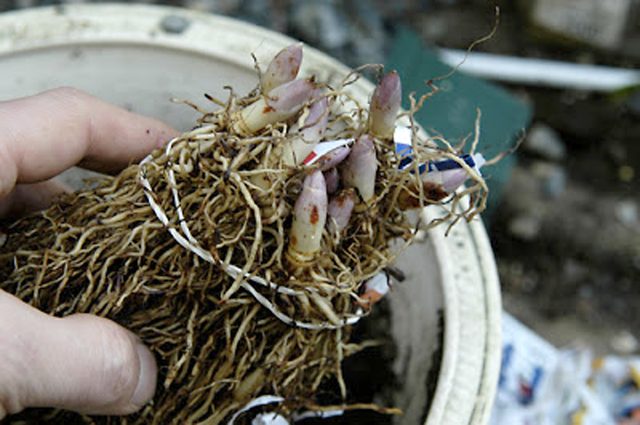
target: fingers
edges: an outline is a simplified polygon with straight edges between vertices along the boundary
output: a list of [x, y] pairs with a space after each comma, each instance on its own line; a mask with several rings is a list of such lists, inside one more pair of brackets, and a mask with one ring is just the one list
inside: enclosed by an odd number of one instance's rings
[[16, 217], [27, 213], [44, 209], [49, 206], [54, 199], [61, 194], [70, 192], [71, 188], [56, 179], [52, 179], [41, 182], [30, 184], [20, 184], [14, 187], [12, 191], [6, 196], [0, 199], [0, 218], [9, 217]]
[[[50, 317], [30, 307], [0, 290], [0, 354], [3, 360], [0, 364], [0, 417], [27, 407], [51, 406], [98, 414], [125, 414], [135, 411], [151, 398], [155, 390], [157, 367], [152, 355], [134, 335], [112, 322], [89, 315], [77, 315], [62, 319]], [[12, 192], [0, 205], [0, 214], [7, 213], [7, 204], [17, 209], [47, 206], [52, 196], [65, 189], [53, 182], [42, 182], [77, 163], [97, 171], [113, 172], [142, 157], [176, 135], [175, 131], [160, 122], [133, 114], [100, 101], [84, 93], [71, 89], [57, 89], [40, 95], [0, 104], [0, 198]], [[33, 185], [14, 187], [17, 183], [38, 183]]]
[[114, 172], [134, 161], [139, 160], [155, 148], [161, 146], [168, 140], [176, 136], [177, 132], [159, 121], [134, 114], [101, 101], [83, 92], [69, 88], [54, 89], [35, 96], [0, 103], [0, 193], [0, 197], [7, 194], [16, 183], [33, 183], [48, 179], [76, 164], [101, 172]]
[[152, 398], [156, 384], [157, 366], [152, 354], [133, 334], [111, 321], [89, 315], [74, 315], [62, 319], [49, 316], [23, 303], [7, 293], [0, 291], [0, 355], [3, 360], [0, 364], [0, 420], [4, 415], [18, 412], [27, 407], [57, 407], [89, 414], [127, 414], [136, 411]]

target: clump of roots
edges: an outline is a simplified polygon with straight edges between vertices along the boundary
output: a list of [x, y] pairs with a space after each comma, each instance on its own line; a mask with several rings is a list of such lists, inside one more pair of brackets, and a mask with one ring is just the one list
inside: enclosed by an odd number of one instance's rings
[[[416, 171], [418, 164], [446, 157], [457, 159], [458, 152], [433, 140], [413, 136], [414, 166], [399, 171], [399, 160], [392, 142], [375, 139], [378, 167], [373, 201], [355, 208], [348, 226], [339, 236], [325, 230], [320, 252], [309, 260], [293, 259], [287, 253], [293, 208], [303, 180], [315, 166], [287, 166], [273, 157], [279, 146], [291, 137], [292, 121], [270, 125], [249, 137], [234, 132], [233, 113], [259, 96], [256, 92], [242, 99], [232, 94], [215, 112], [204, 112], [195, 129], [182, 135], [138, 165], [132, 165], [118, 175], [106, 179], [96, 188], [65, 196], [45, 211], [6, 226], [7, 239], [0, 249], [0, 287], [46, 312], [61, 316], [82, 312], [111, 318], [136, 333], [151, 348], [160, 366], [159, 389], [153, 401], [138, 414], [124, 418], [105, 418], [109, 423], [222, 423], [250, 400], [262, 394], [275, 394], [287, 400], [280, 408], [284, 413], [314, 405], [314, 397], [323, 381], [336, 378], [341, 383], [341, 360], [359, 349], [349, 342], [349, 326], [368, 311], [359, 304], [363, 283], [389, 265], [397, 254], [390, 246], [395, 239], [410, 243], [420, 223], [412, 222], [398, 205], [398, 198], [408, 193], [421, 207], [434, 203], [448, 209], [459, 202], [459, 194], [430, 202]], [[332, 138], [356, 138], [366, 131], [367, 111], [342, 87], [325, 87], [333, 103], [327, 132]], [[472, 169], [467, 170], [476, 182], [464, 193], [472, 198], [465, 210], [451, 209], [448, 216], [472, 217], [483, 204], [485, 183]], [[255, 183], [256, 175], [269, 180], [268, 188]]]

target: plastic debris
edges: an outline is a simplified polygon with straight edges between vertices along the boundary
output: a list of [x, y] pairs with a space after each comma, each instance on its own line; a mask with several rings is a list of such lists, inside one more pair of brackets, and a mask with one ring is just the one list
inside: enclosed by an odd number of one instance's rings
[[288, 420], [282, 416], [276, 413], [272, 412], [267, 413], [259, 414], [252, 420], [251, 425], [288, 425], [290, 424]]
[[557, 349], [505, 312], [503, 318], [503, 353], [496, 400], [489, 425], [558, 425], [562, 424], [581, 425], [636, 425], [640, 423], [640, 356], [617, 356], [611, 355], [596, 359], [587, 348]]
[[244, 413], [252, 409], [257, 407], [262, 406], [273, 404], [278, 404], [284, 401], [283, 397], [272, 395], [264, 395], [256, 398], [252, 400], [234, 414], [226, 425], [234, 425], [236, 420]]
[[[262, 395], [252, 400], [235, 413], [226, 425], [234, 425], [236, 420], [242, 415], [255, 408], [275, 404], [279, 404], [283, 402], [284, 398], [273, 395]], [[292, 417], [293, 423], [313, 418], [322, 419], [326, 419], [344, 414], [344, 410], [338, 409], [337, 410], [309, 411], [293, 412]], [[252, 420], [251, 425], [289, 425], [290, 423], [286, 418], [274, 412], [264, 412], [256, 415]]]
[[365, 290], [361, 297], [363, 307], [370, 307], [381, 300], [390, 290], [389, 279], [388, 275], [382, 272], [375, 275], [365, 284]]

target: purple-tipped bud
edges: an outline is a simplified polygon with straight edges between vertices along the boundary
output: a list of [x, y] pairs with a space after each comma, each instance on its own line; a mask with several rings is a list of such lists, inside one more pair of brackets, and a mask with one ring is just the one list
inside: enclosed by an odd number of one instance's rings
[[[424, 206], [421, 202], [418, 194], [419, 190], [416, 182], [412, 181], [408, 186], [401, 191], [397, 199], [397, 204], [400, 209], [407, 210], [418, 208]], [[436, 183], [429, 181], [423, 179], [422, 185], [423, 193], [423, 199], [426, 204], [440, 201], [449, 195], [440, 183]]]
[[294, 211], [294, 217], [291, 230], [289, 248], [290, 252], [305, 256], [311, 256], [319, 250], [322, 238], [322, 234], [326, 221], [328, 204], [325, 180], [321, 171], [316, 171], [305, 178], [302, 191], [295, 204]]
[[[448, 169], [431, 171], [422, 175], [423, 197], [426, 202], [436, 202], [440, 201], [456, 191], [470, 176], [468, 172], [462, 167]], [[413, 180], [409, 186], [410, 190], [403, 190], [398, 197], [397, 201], [400, 208], [404, 210], [417, 208], [422, 206], [419, 199], [416, 195], [418, 191], [416, 182]], [[486, 162], [483, 156], [479, 153], [473, 155], [474, 165], [475, 171], [479, 173], [481, 168]]]
[[392, 138], [397, 115], [401, 106], [402, 94], [400, 77], [396, 71], [392, 71], [383, 77], [373, 93], [371, 100], [369, 114], [369, 132], [375, 136], [384, 139], [388, 139]]
[[[432, 183], [440, 185], [444, 191], [450, 194], [456, 191], [456, 189], [462, 185], [470, 176], [468, 172], [461, 167], [453, 168], [442, 170], [435, 170], [424, 174], [422, 178], [423, 182], [428, 183]], [[480, 168], [484, 165], [486, 161], [482, 154], [478, 153], [473, 155], [473, 167], [477, 173], [480, 173]]]
[[267, 97], [267, 106], [279, 113], [286, 113], [291, 115], [298, 111], [312, 96], [315, 92], [315, 85], [311, 80], [305, 79], [298, 79], [279, 86], [272, 90]]
[[337, 168], [331, 168], [323, 173], [325, 180], [328, 194], [333, 194], [338, 190], [340, 181], [340, 177]]
[[263, 94], [268, 94], [271, 90], [296, 78], [302, 61], [303, 52], [301, 43], [297, 43], [289, 46], [280, 51], [274, 58], [269, 65], [267, 69], [261, 77], [261, 86]]
[[313, 150], [322, 138], [328, 125], [329, 113], [328, 101], [327, 97], [321, 97], [310, 106], [308, 114], [303, 126], [300, 130], [298, 136], [285, 144], [283, 152], [283, 160], [285, 164], [291, 166], [300, 164]]
[[452, 193], [461, 185], [466, 181], [469, 176], [466, 170], [460, 168], [458, 169], [453, 169], [440, 172], [434, 172], [426, 173], [423, 178], [423, 182], [439, 184], [445, 192]]
[[352, 188], [343, 190], [336, 196], [331, 199], [328, 208], [328, 218], [327, 223], [330, 233], [338, 232], [339, 233], [347, 227], [354, 207], [355, 206], [356, 194]]
[[303, 140], [308, 143], [316, 143], [322, 139], [328, 124], [329, 116], [329, 109], [328, 98], [325, 96], [317, 99], [309, 108], [309, 113], [306, 118], [303, 126], [300, 130], [300, 134]]
[[348, 157], [342, 167], [342, 178], [345, 185], [356, 188], [363, 200], [367, 203], [374, 197], [374, 193], [377, 167], [375, 148], [371, 135], [362, 135], [354, 144]]
[[325, 171], [334, 168], [345, 160], [349, 154], [351, 149], [347, 146], [341, 146], [328, 153], [320, 159], [318, 160], [320, 167], [319, 167], [321, 171]]
[[265, 127], [270, 124], [287, 120], [298, 112], [306, 102], [310, 100], [315, 91], [315, 86], [313, 81], [297, 79], [277, 87], [270, 92], [268, 96], [264, 96], [255, 102], [234, 114], [234, 131], [241, 134], [252, 134]]

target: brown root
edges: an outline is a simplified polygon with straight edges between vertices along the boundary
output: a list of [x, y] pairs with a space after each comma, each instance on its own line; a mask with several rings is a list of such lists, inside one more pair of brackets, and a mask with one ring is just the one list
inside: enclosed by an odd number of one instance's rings
[[[364, 282], [390, 265], [396, 255], [389, 242], [402, 237], [408, 245], [417, 232], [401, 208], [403, 201], [420, 208], [443, 200], [432, 198], [413, 168], [401, 171], [392, 141], [375, 140], [378, 169], [374, 197], [365, 208], [355, 208], [350, 222], [337, 239], [325, 232], [320, 253], [303, 265], [286, 258], [292, 210], [307, 169], [301, 166], [291, 170], [269, 156], [281, 151], [273, 148], [292, 138], [289, 122], [273, 124], [250, 136], [235, 134], [232, 118], [238, 109], [256, 100], [258, 93], [240, 99], [231, 92], [229, 99], [219, 111], [203, 113], [197, 128], [180, 136], [142, 162], [102, 182], [97, 188], [65, 196], [45, 211], [10, 224], [4, 231], [7, 239], [0, 244], [0, 287], [40, 309], [59, 316], [82, 312], [112, 318], [140, 336], [155, 354], [160, 366], [159, 388], [153, 403], [135, 415], [125, 418], [107, 418], [105, 422], [134, 424], [199, 423], [219, 424], [257, 395], [274, 393], [284, 398], [286, 409], [317, 408], [314, 397], [323, 382], [336, 378], [344, 394], [340, 367], [343, 356], [354, 351], [349, 344], [350, 327], [364, 314], [356, 302]], [[475, 183], [463, 193], [448, 197], [449, 216], [471, 219], [484, 207], [486, 188], [483, 179], [450, 149], [434, 148], [433, 140], [421, 140], [414, 131], [414, 164], [447, 158], [458, 161]], [[341, 109], [330, 116], [335, 138], [358, 137], [363, 131], [367, 111], [351, 99], [346, 88], [340, 86], [331, 95]], [[252, 176], [267, 172], [271, 183], [267, 190], [252, 183]], [[463, 209], [458, 206], [464, 196], [472, 199]], [[276, 164], [266, 171], [262, 164]]]

